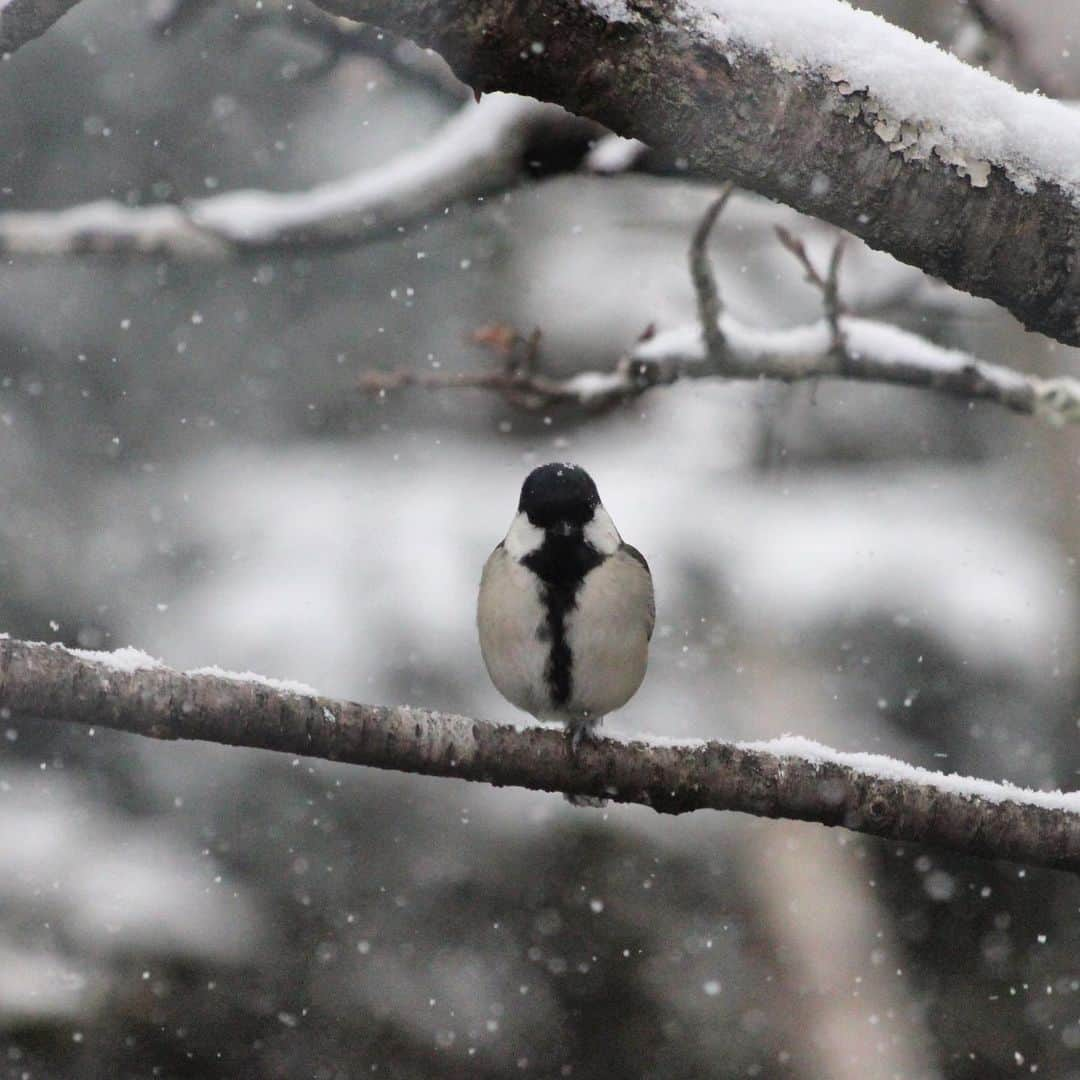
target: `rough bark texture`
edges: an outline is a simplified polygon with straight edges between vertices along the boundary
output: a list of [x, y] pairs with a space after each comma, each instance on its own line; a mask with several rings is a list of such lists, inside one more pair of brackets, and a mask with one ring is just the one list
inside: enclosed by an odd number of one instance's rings
[[9, 0], [0, 6], [0, 56], [12, 53], [30, 41], [40, 36], [74, 5], [79, 0]]
[[[735, 63], [680, 14], [675, 0], [627, 0], [633, 21], [613, 23], [581, 0], [317, 0], [328, 11], [378, 25], [440, 52], [461, 79], [479, 91], [510, 90], [558, 103], [617, 132], [683, 157], [694, 172], [734, 182], [852, 231], [868, 243], [976, 295], [989, 297], [1012, 311], [1025, 325], [1071, 345], [1080, 343], [1080, 210], [1060, 187], [1042, 182], [1033, 194], [1023, 193], [995, 166], [980, 189], [939, 158], [911, 162], [890, 149], [860, 112], [861, 93], [842, 86], [842, 74], [827, 77], [779, 71], [765, 53], [741, 50]], [[951, 102], [942, 101], [942, 119], [947, 119]]]
[[996, 802], [949, 793], [928, 785], [888, 780], [835, 763], [816, 763], [721, 742], [686, 747], [604, 739], [585, 745], [574, 759], [561, 732], [537, 727], [521, 729], [418, 708], [370, 706], [275, 690], [263, 683], [181, 673], [162, 667], [124, 671], [79, 657], [61, 647], [0, 639], [0, 715], [6, 720], [45, 719], [108, 727], [160, 739], [194, 739], [277, 751], [389, 769], [638, 803], [672, 815], [705, 808], [819, 822], [896, 840], [923, 842], [973, 855], [1010, 859], [1075, 871], [1080, 870], [1080, 815], [1021, 802]]

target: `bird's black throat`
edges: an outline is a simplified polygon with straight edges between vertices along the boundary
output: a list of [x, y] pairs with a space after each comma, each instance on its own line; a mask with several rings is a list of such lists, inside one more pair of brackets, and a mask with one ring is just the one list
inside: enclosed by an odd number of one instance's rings
[[541, 596], [547, 614], [542, 632], [551, 645], [545, 671], [553, 703], [558, 706], [565, 705], [572, 693], [572, 654], [566, 635], [566, 618], [576, 606], [578, 594], [587, 574], [605, 559], [585, 538], [581, 528], [575, 527], [564, 534], [547, 529], [541, 546], [521, 559], [522, 564], [535, 573], [542, 583]]

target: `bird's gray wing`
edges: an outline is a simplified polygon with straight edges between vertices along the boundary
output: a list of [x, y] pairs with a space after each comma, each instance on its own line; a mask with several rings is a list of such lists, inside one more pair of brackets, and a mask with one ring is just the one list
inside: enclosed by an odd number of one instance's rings
[[655, 623], [655, 601], [650, 568], [644, 555], [632, 545], [622, 542], [620, 546], [620, 552], [630, 557], [643, 569], [647, 582], [647, 597], [648, 605], [647, 628], [647, 636], [650, 641]]

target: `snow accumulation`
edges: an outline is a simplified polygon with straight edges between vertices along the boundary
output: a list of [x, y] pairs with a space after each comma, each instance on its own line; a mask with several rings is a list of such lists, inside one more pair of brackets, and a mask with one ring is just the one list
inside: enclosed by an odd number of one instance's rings
[[[126, 647], [111, 651], [101, 651], [55, 646], [61, 648], [80, 659], [101, 665], [115, 672], [130, 673], [140, 670], [161, 669], [167, 666], [160, 660], [134, 647]], [[250, 671], [239, 672], [224, 669], [217, 666], [207, 666], [183, 672], [193, 676], [206, 676], [241, 682], [256, 683], [276, 691], [306, 696], [319, 696], [319, 692], [307, 684], [293, 680], [284, 680], [260, 675]]]
[[576, 375], [567, 380], [566, 387], [586, 402], [622, 387], [625, 382], [625, 376], [620, 372], [583, 372]]
[[259, 684], [276, 691], [304, 696], [319, 697], [319, 692], [307, 684], [294, 680], [284, 680], [263, 676], [250, 671], [240, 672], [228, 670], [213, 665], [190, 670], [184, 673], [193, 676], [207, 676], [234, 681]]
[[742, 749], [764, 752], [781, 757], [797, 757], [821, 764], [830, 763], [843, 766], [887, 780], [921, 784], [949, 793], [999, 803], [1009, 801], [1080, 814], [1080, 792], [1043, 791], [1019, 787], [1007, 782], [999, 782], [939, 772], [908, 764], [887, 756], [873, 753], [839, 751], [804, 737], [788, 734], [775, 739], [736, 744]]
[[[909, 764], [883, 754], [840, 751], [803, 736], [787, 734], [772, 740], [739, 741], [734, 744], [738, 749], [769, 754], [777, 757], [800, 759], [817, 765], [834, 764], [884, 780], [919, 784], [947, 793], [999, 803], [1008, 801], [1072, 813], [1080, 813], [1080, 791], [1047, 791], [1021, 787], [1006, 781], [1001, 782], [940, 772]], [[699, 749], [708, 745], [708, 740], [697, 738], [680, 738], [651, 734], [625, 733], [605, 728], [603, 738], [628, 745], [635, 743], [667, 748]]]
[[648, 148], [646, 144], [636, 139], [631, 139], [609, 134], [599, 139], [586, 155], [585, 166], [589, 171], [602, 174], [614, 174], [629, 170]]
[[101, 664], [113, 671], [124, 673], [131, 673], [138, 670], [154, 669], [165, 667], [161, 661], [134, 647], [126, 647], [111, 651], [99, 651], [65, 647], [65, 651], [85, 661]]
[[413, 207], [451, 201], [462, 186], [498, 186], [493, 174], [513, 160], [512, 138], [523, 136], [530, 125], [562, 112], [558, 106], [540, 103], [531, 98], [507, 93], [491, 93], [475, 104], [470, 103], [416, 150], [398, 155], [380, 167], [327, 182], [300, 193], [239, 190], [191, 203], [187, 210], [195, 224], [235, 240], [251, 242], [267, 241], [285, 231], [314, 227], [339, 218], [370, 217], [373, 223], [382, 218], [406, 213]]
[[[869, 11], [857, 10], [842, 0], [680, 0], [680, 17], [723, 47], [734, 65], [742, 52], [766, 53], [778, 69], [826, 77], [851, 103], [852, 115], [861, 114], [882, 140], [908, 160], [922, 160], [934, 155], [954, 167], [975, 186], [987, 186], [991, 166], [1000, 166], [1020, 190], [1031, 192], [1039, 180], [1056, 184], [1080, 201], [1080, 118], [1070, 107], [1037, 94], [1025, 93]], [[638, 17], [623, 0], [586, 0], [587, 5], [612, 22], [635, 22]]]
[[[841, 323], [848, 351], [855, 357], [864, 356], [884, 364], [912, 365], [943, 374], [961, 372], [976, 364], [985, 377], [991, 377], [1001, 385], [1014, 384], [1020, 387], [1030, 381], [1027, 376], [1008, 368], [976, 360], [970, 353], [937, 345], [925, 338], [889, 324], [856, 317], [844, 317]], [[831, 344], [831, 329], [824, 320], [789, 328], [761, 329], [747, 325], [725, 312], [720, 318], [720, 326], [730, 351], [745, 362], [757, 356], [795, 361], [827, 354]], [[699, 324], [686, 324], [659, 333], [635, 346], [633, 354], [636, 359], [661, 361], [674, 358], [704, 359], [705, 351]], [[598, 393], [605, 388], [586, 383], [581, 391]], [[571, 381], [575, 388], [587, 375], [578, 375]]]

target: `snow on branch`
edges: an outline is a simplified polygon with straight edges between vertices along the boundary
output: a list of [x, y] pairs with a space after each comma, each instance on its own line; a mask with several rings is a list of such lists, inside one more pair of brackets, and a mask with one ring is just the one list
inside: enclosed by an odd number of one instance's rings
[[177, 205], [132, 206], [108, 199], [57, 211], [0, 213], [0, 253], [27, 255], [104, 254], [168, 255], [180, 258], [224, 259], [242, 251], [310, 244], [330, 245], [373, 239], [415, 221], [441, 212], [454, 203], [512, 186], [521, 178], [527, 147], [546, 130], [583, 124], [558, 107], [515, 95], [493, 94], [476, 103], [470, 101], [422, 146], [374, 168], [300, 192], [280, 193], [255, 190], [238, 190]]
[[602, 738], [571, 755], [563, 732], [545, 727], [516, 728], [420, 708], [363, 705], [320, 697], [308, 688], [246, 674], [178, 672], [133, 649], [98, 654], [15, 640], [0, 636], [0, 714], [8, 721], [50, 720], [105, 727], [161, 739], [192, 739], [289, 753], [381, 768], [641, 804], [671, 815], [706, 808], [818, 822], [895, 840], [921, 842], [975, 856], [1008, 859], [1080, 872], [1080, 793], [1043, 792], [918, 769], [881, 756], [839, 753], [807, 740], [790, 737], [770, 743], [740, 744], [719, 741], [679, 744], [653, 739]]
[[498, 368], [461, 372], [398, 370], [366, 372], [357, 382], [362, 391], [382, 394], [407, 386], [441, 389], [477, 388], [499, 392], [512, 404], [534, 411], [567, 404], [601, 412], [656, 387], [687, 378], [772, 379], [786, 382], [831, 377], [930, 389], [969, 400], [989, 400], [1018, 413], [1037, 415], [1056, 426], [1080, 422], [1080, 379], [1069, 377], [1042, 378], [978, 359], [960, 350], [946, 348], [892, 325], [846, 314], [839, 293], [840, 241], [824, 274], [813, 265], [800, 239], [779, 228], [780, 241], [801, 262], [808, 281], [822, 292], [824, 318], [810, 325], [774, 330], [749, 327], [725, 312], [706, 252], [707, 237], [730, 193], [730, 187], [708, 208], [690, 244], [690, 268], [698, 305], [699, 323], [644, 336], [610, 370], [581, 372], [564, 378], [541, 371], [538, 333], [525, 340], [509, 328], [484, 328], [474, 339], [500, 353], [504, 361]]
[[1065, 105], [1018, 90], [874, 15], [837, 0], [565, 0], [525, 5], [512, 0], [317, 0], [328, 11], [384, 27], [441, 53], [461, 79], [478, 91], [509, 90], [553, 101], [624, 136], [685, 159], [692, 172], [736, 183], [850, 230], [874, 246], [970, 292], [999, 302], [1027, 325], [1069, 344], [1080, 344], [1080, 116]]

